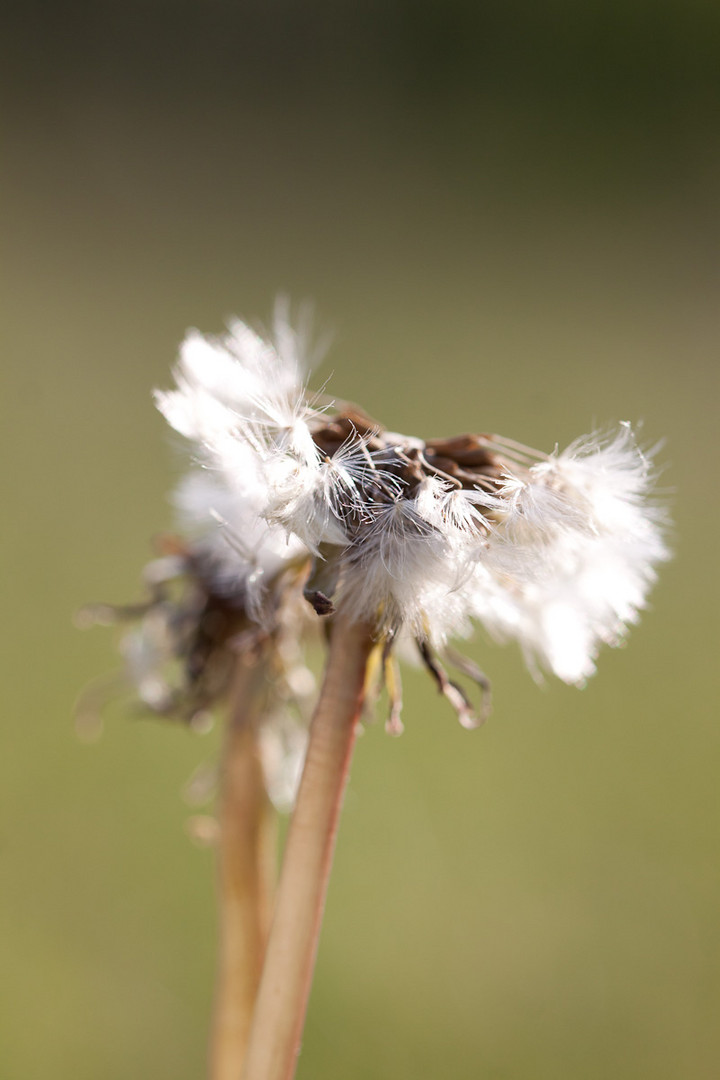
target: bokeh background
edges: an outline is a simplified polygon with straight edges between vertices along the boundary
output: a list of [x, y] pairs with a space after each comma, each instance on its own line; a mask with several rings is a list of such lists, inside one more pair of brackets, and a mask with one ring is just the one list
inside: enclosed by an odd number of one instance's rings
[[217, 333], [229, 314], [268, 318], [277, 292], [314, 302], [318, 328], [334, 336], [319, 377], [396, 429], [432, 435], [491, 429], [547, 450], [608, 422], [641, 421], [649, 444], [665, 436], [663, 484], [673, 505], [675, 554], [627, 648], [602, 655], [599, 674], [584, 690], [534, 685], [516, 652], [478, 639], [472, 649], [495, 683], [495, 716], [481, 732], [465, 733], [419, 672], [406, 673], [406, 735], [392, 741], [377, 724], [360, 741], [345, 810], [298, 1078], [505, 1080], [698, 1080], [717, 1076], [720, 945], [717, 500], [720, 187], [720, 6], [698, 0], [322, 3], [125, 0], [18, 5], [3, 36], [4, 515], [4, 749], [0, 763], [1, 1076], [25, 1080], [203, 1076], [213, 976], [215, 936], [212, 853], [188, 841], [182, 787], [199, 762], [212, 761], [219, 741], [110, 707], [103, 741], [88, 747], [74, 738], [72, 707], [80, 687], [117, 665], [112, 630], [76, 631], [71, 615], [84, 601], [135, 599], [151, 536], [172, 524], [167, 494], [182, 467], [149, 390], [168, 385], [170, 364], [187, 325]]

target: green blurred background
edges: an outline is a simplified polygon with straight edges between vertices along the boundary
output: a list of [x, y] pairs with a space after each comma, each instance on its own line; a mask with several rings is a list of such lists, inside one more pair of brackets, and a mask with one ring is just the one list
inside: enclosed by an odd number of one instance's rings
[[476, 640], [474, 654], [494, 679], [495, 715], [483, 731], [465, 733], [419, 671], [406, 673], [406, 735], [392, 741], [377, 724], [360, 741], [347, 799], [298, 1078], [510, 1080], [682, 1080], [717, 1077], [720, 943], [717, 504], [720, 181], [720, 8], [716, 2], [328, 3], [123, 2], [19, 4], [3, 37], [3, 195], [5, 515], [5, 747], [0, 764], [1, 1076], [26, 1080], [202, 1077], [214, 968], [213, 857], [187, 840], [182, 786], [198, 763], [214, 759], [218, 733], [205, 737], [110, 708], [104, 739], [90, 748], [75, 740], [71, 712], [79, 688], [116, 665], [112, 631], [76, 632], [70, 616], [84, 601], [135, 599], [151, 535], [172, 524], [167, 495], [182, 466], [149, 391], [167, 385], [176, 347], [188, 325], [218, 332], [228, 314], [268, 317], [277, 292], [314, 301], [319, 329], [333, 331], [333, 347], [317, 378], [398, 429], [429, 436], [490, 429], [546, 449], [610, 421], [642, 420], [648, 442], [667, 436], [662, 483], [672, 494], [675, 554], [627, 648], [602, 655], [599, 674], [584, 691], [531, 682], [516, 651]]

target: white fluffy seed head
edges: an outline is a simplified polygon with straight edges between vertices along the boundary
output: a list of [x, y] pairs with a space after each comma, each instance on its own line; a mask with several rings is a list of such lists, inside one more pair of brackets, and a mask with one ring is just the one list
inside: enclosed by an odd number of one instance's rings
[[257, 491], [232, 490], [219, 474], [198, 470], [187, 475], [178, 487], [174, 495], [180, 525], [192, 543], [194, 551], [217, 592], [242, 603], [250, 616], [259, 622], [264, 622], [263, 609], [267, 588], [286, 565], [304, 557], [305, 549], [297, 537], [290, 537], [279, 527], [270, 525], [261, 515], [263, 503], [257, 499]]
[[587, 437], [543, 463], [533, 466], [508, 500], [508, 509], [492, 532], [482, 564], [505, 591], [502, 603], [486, 607], [482, 584], [476, 595], [476, 614], [500, 639], [517, 638], [531, 667], [549, 669], [565, 681], [580, 685], [595, 671], [595, 659], [601, 643], [618, 644], [645, 605], [648, 590], [656, 579], [656, 565], [670, 557], [663, 535], [663, 514], [651, 500], [653, 477], [648, 458], [637, 446], [627, 424], [611, 437]]
[[405, 625], [417, 637], [443, 644], [450, 636], [467, 631], [467, 597], [463, 590], [467, 574], [468, 550], [477, 548], [477, 538], [469, 529], [470, 516], [462, 506], [454, 518], [447, 513], [448, 493], [443, 483], [430, 478], [422, 483], [414, 500], [398, 498], [387, 504], [369, 508], [367, 520], [345, 557], [342, 571], [339, 604], [356, 618], [371, 622], [376, 619], [396, 632]]
[[264, 339], [239, 320], [233, 320], [223, 338], [207, 338], [191, 330], [181, 347], [174, 390], [156, 393], [156, 404], [172, 427], [191, 442], [194, 460], [199, 466], [181, 483], [175, 495], [181, 526], [190, 536], [219, 590], [241, 599], [254, 617], [259, 617], [265, 587], [287, 563], [307, 556], [307, 549], [297, 534], [289, 536], [280, 516], [270, 513], [270, 506], [297, 502], [319, 458], [307, 422], [314, 412], [304, 399], [301, 340], [278, 315], [275, 324], [276, 343]]
[[[321, 557], [332, 564], [326, 580], [340, 580], [335, 603], [356, 618], [376, 622], [380, 630], [405, 628], [437, 645], [468, 630], [474, 619], [500, 640], [517, 639], [533, 671], [548, 669], [567, 682], [580, 684], [592, 673], [600, 644], [617, 644], [644, 606], [659, 563], [668, 558], [662, 514], [652, 502], [653, 470], [648, 456], [640, 450], [628, 424], [609, 437], [589, 436], [548, 457], [497, 437], [469, 437], [456, 443], [493, 456], [490, 469], [473, 474], [458, 468], [462, 481], [428, 463], [422, 440], [373, 429], [357, 431], [350, 413], [339, 414], [345, 428], [320, 413], [306, 395], [302, 340], [280, 312], [271, 338], [262, 337], [237, 320], [223, 337], [209, 339], [192, 330], [181, 348], [175, 390], [156, 393], [157, 405], [174, 429], [191, 441], [196, 468], [176, 494], [183, 522], [214, 569], [220, 589], [236, 589], [255, 618], [261, 610], [264, 590], [289, 562]], [[452, 439], [441, 453], [452, 453]]]

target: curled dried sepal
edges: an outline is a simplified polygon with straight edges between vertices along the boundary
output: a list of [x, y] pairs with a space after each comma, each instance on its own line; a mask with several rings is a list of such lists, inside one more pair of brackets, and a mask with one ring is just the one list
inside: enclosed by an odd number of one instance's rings
[[[426, 640], [418, 640], [418, 646], [423, 663], [435, 681], [439, 690], [448, 701], [454, 710], [461, 725], [470, 731], [482, 725], [489, 715], [490, 703], [489, 684], [484, 676], [479, 673], [482, 681], [476, 678], [483, 691], [481, 710], [476, 711], [463, 688], [449, 677], [443, 665]], [[468, 661], [466, 671], [471, 669]]]

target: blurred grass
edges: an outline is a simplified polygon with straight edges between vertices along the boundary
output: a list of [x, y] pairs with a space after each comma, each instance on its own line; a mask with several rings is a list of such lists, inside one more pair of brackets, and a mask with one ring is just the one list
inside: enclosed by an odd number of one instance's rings
[[147, 8], [109, 6], [33, 8], [15, 28], [31, 59], [3, 69], [12, 107], [6, 118], [4, 435], [6, 439], [6, 748], [0, 760], [3, 979], [0, 983], [0, 1074], [25, 1077], [202, 1076], [214, 964], [213, 858], [186, 840], [181, 788], [198, 761], [213, 757], [217, 741], [110, 709], [105, 740], [91, 748], [75, 742], [70, 713], [80, 687], [115, 664], [110, 633], [74, 631], [70, 614], [86, 600], [133, 598], [151, 535], [171, 524], [166, 493], [182, 466], [148, 393], [163, 384], [186, 325], [217, 331], [227, 313], [267, 316], [277, 290], [316, 301], [319, 327], [334, 329], [334, 344], [318, 376], [398, 430], [430, 434], [493, 429], [544, 448], [618, 419], [644, 420], [648, 442], [666, 436], [664, 485], [672, 492], [676, 552], [627, 648], [601, 657], [599, 676], [583, 691], [533, 685], [515, 652], [479, 640], [472, 649], [495, 683], [495, 717], [481, 733], [462, 732], [419, 672], [406, 673], [406, 735], [394, 742], [375, 725], [360, 742], [346, 805], [299, 1077], [620, 1078], [714, 1078], [718, 1056], [718, 677], [717, 501], [711, 463], [717, 454], [718, 262], [716, 10], [702, 5], [589, 9], [583, 17], [556, 3], [529, 19], [519, 4], [487, 21], [459, 5], [346, 16], [313, 5], [304, 24], [289, 10], [219, 5]]

